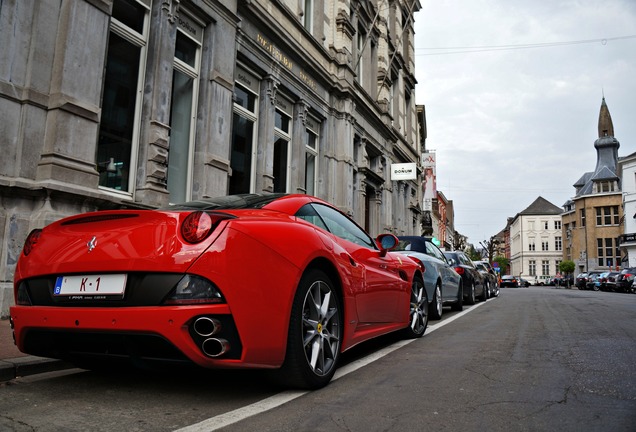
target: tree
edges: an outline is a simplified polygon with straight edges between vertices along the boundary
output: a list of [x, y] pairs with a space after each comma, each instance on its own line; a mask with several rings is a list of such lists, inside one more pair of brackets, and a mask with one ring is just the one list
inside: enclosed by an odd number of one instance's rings
[[468, 256], [469, 259], [473, 261], [478, 261], [482, 259], [481, 255], [475, 248], [472, 244], [469, 244], [465, 251]]
[[493, 259], [497, 248], [500, 242], [496, 237], [497, 236], [491, 236], [489, 240], [484, 240], [483, 242], [479, 242], [484, 249], [488, 262], [493, 262]]
[[573, 273], [575, 269], [575, 264], [573, 261], [569, 260], [563, 260], [559, 265], [559, 270], [561, 273], [565, 275], [567, 283], [566, 285], [569, 289], [570, 283], [570, 279], [569, 275]]
[[510, 264], [510, 263], [509, 259], [503, 256], [499, 255], [492, 260], [492, 262], [496, 262], [498, 265], [502, 274], [508, 274], [508, 268]]

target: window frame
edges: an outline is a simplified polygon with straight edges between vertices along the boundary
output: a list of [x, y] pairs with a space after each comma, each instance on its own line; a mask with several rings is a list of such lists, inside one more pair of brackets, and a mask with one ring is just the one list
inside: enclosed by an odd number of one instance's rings
[[[192, 191], [194, 164], [194, 160], [196, 137], [196, 130], [198, 107], [198, 102], [200, 79], [202, 43], [189, 35], [187, 32], [178, 27], [176, 37], [180, 35], [187, 38], [196, 45], [194, 65], [190, 65], [175, 56], [173, 59], [173, 82], [172, 91], [174, 88], [174, 76], [176, 72], [180, 73], [192, 79], [192, 97], [189, 127], [188, 148], [185, 190], [185, 201], [190, 201], [192, 197]], [[170, 180], [168, 174], [167, 186], [169, 194], [173, 195], [169, 188]], [[174, 93], [171, 96], [171, 112], [174, 102]], [[168, 171], [170, 166], [170, 149], [168, 155]], [[171, 133], [172, 131], [172, 112], [171, 114]], [[191, 18], [189, 14], [186, 15]]]
[[[126, 190], [117, 189], [106, 185], [98, 184], [98, 189], [119, 195], [123, 195], [130, 198], [134, 197], [135, 191], [135, 181], [136, 177], [134, 173], [137, 169], [140, 136], [141, 136], [142, 109], [143, 105], [143, 91], [145, 84], [145, 76], [147, 65], [147, 53], [148, 49], [151, 9], [149, 0], [130, 0], [139, 6], [144, 10], [144, 14], [142, 28], [142, 34], [116, 18], [111, 16], [109, 27], [109, 40], [107, 44], [107, 53], [110, 42], [110, 35], [114, 34], [139, 49], [137, 84], [135, 92], [136, 96], [134, 106], [129, 163], [129, 172], [127, 181]], [[106, 71], [108, 63], [108, 56], [106, 52], [106, 57], [104, 67], [104, 87], [106, 84]], [[103, 116], [100, 120], [98, 130], [98, 136], [101, 135]], [[96, 164], [99, 165], [98, 155], [99, 141], [96, 150]], [[100, 103], [100, 108], [103, 108], [103, 99]], [[102, 88], [102, 94], [106, 93]]]

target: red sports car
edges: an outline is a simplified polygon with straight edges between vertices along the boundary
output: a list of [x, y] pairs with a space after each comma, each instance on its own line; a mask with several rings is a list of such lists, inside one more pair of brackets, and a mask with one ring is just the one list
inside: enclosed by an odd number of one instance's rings
[[95, 212], [68, 217], [29, 234], [18, 263], [14, 283], [15, 305], [10, 311], [17, 345], [22, 352], [34, 355], [64, 359], [89, 369], [123, 359], [139, 366], [152, 362], [192, 363], [209, 368], [269, 368], [288, 386], [316, 389], [329, 383], [342, 352], [365, 340], [399, 330], [407, 337], [422, 337], [428, 322], [428, 305], [421, 266], [404, 255], [389, 252], [399, 241], [391, 234], [382, 234], [375, 240], [339, 210], [319, 199], [305, 195], [268, 194], [231, 196], [182, 204], [159, 210], [124, 210]]

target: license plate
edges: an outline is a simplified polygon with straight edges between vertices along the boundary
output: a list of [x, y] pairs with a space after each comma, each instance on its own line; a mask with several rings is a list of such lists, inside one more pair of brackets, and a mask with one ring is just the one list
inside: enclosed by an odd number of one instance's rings
[[126, 281], [126, 274], [104, 274], [102, 275], [61, 276], [57, 278], [54, 289], [54, 295], [59, 296], [91, 296], [118, 295], [123, 297]]

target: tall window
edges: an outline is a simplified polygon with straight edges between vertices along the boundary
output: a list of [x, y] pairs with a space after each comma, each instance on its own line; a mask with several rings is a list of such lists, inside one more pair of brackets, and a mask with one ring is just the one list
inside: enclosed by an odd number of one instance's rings
[[596, 226], [604, 226], [619, 225], [620, 221], [619, 210], [618, 206], [607, 206], [603, 207], [596, 207]]
[[115, 0], [113, 4], [103, 89], [102, 110], [98, 139], [96, 164], [99, 172], [99, 186], [122, 191], [130, 191], [132, 187], [131, 169], [136, 162], [135, 158], [138, 138], [145, 62], [148, 33], [149, 0]]
[[365, 72], [364, 63], [365, 63], [364, 50], [366, 34], [361, 26], [358, 29], [356, 43], [356, 58], [357, 62], [356, 69], [356, 79], [358, 83], [363, 86], [365, 82], [363, 78], [363, 73]]
[[550, 274], [550, 270], [549, 261], [547, 260], [542, 260], [542, 275], [545, 276], [551, 275]]
[[562, 225], [561, 221], [556, 221], [554, 222], [555, 228], [556, 230], [560, 230], [562, 226]]
[[548, 225], [548, 221], [544, 221], [544, 230], [548, 230], [549, 229]]
[[313, 31], [313, 10], [314, 0], [301, 0], [303, 5], [303, 25], [311, 34]]
[[620, 252], [619, 245], [617, 240], [612, 238], [597, 238], [597, 245], [598, 265], [601, 266], [611, 267], [620, 264]]
[[291, 108], [292, 104], [283, 98], [277, 97], [277, 107], [275, 113], [274, 138], [274, 150], [273, 173], [274, 192], [287, 192], [289, 188], [288, 184], [290, 168], [290, 160], [291, 154], [290, 150], [291, 134]]
[[257, 121], [257, 98], [254, 88], [258, 88], [258, 81], [251, 75], [237, 68], [237, 83], [235, 84], [232, 132], [232, 141], [230, 161], [232, 171], [229, 184], [229, 194], [249, 193], [254, 190], [254, 178], [253, 173], [255, 160], [254, 155], [255, 126]]
[[585, 227], [586, 226], [586, 222], [585, 217], [586, 219], [585, 210], [586, 209], [581, 209], [580, 212], [580, 223], [581, 227]]
[[530, 239], [529, 241], [528, 248], [529, 251], [534, 251], [536, 250], [535, 241], [534, 239]]
[[544, 251], [548, 251], [549, 249], [549, 245], [548, 241], [544, 239], [541, 243], [542, 249], [540, 250]]
[[318, 169], [317, 167], [318, 161], [318, 133], [316, 131], [318, 124], [311, 119], [308, 119], [304, 135], [305, 155], [305, 190], [307, 195], [315, 195], [316, 193], [315, 189]]
[[556, 236], [555, 239], [555, 250], [557, 251], [561, 251], [562, 249], [562, 237], [560, 236]]
[[532, 276], [536, 276], [536, 261], [534, 260], [530, 260], [529, 263], [529, 275]]
[[[191, 163], [193, 156], [194, 131], [196, 123], [196, 113], [199, 65], [199, 42], [186, 35], [180, 28], [177, 32], [174, 64], [171, 106], [169, 155], [168, 164], [168, 187], [171, 202], [183, 202], [190, 199], [191, 179]], [[186, 15], [182, 15], [182, 19], [187, 19]]]

